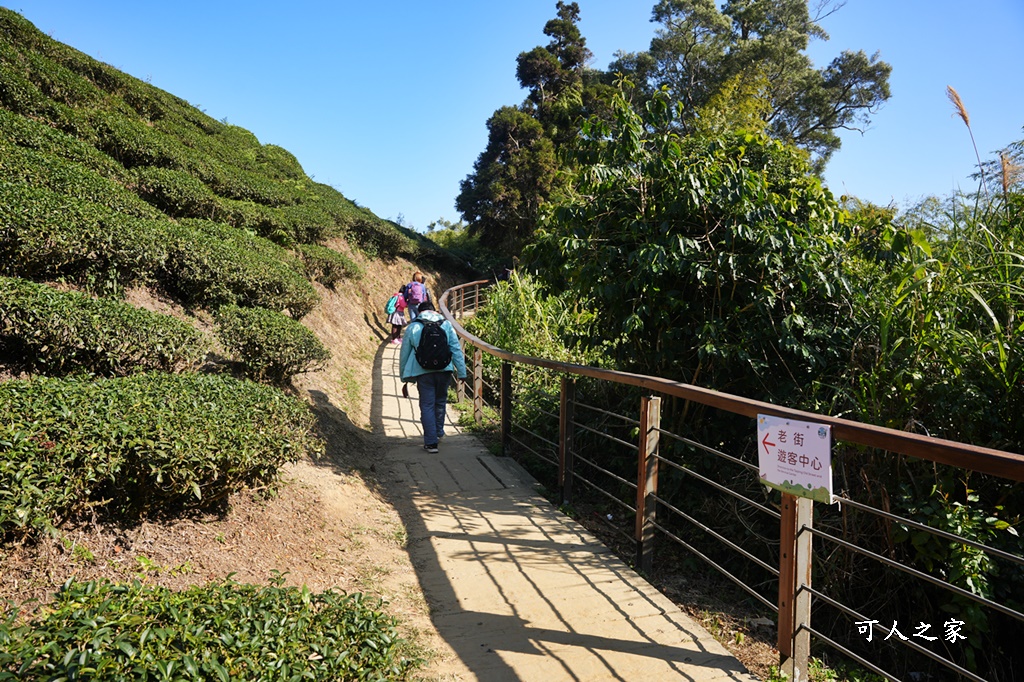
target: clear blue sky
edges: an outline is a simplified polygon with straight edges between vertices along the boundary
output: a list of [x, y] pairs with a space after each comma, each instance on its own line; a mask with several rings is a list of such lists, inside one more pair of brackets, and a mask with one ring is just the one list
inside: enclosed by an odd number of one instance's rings
[[[486, 142], [485, 121], [499, 106], [520, 103], [525, 95], [515, 79], [515, 56], [548, 41], [541, 29], [555, 14], [555, 0], [452, 0], [433, 3], [393, 0], [389, 2], [293, 0], [287, 3], [186, 0], [159, 2], [116, 0], [4, 0], [4, 6], [19, 12], [52, 37], [184, 99], [215, 117], [251, 130], [262, 142], [279, 145], [294, 153], [307, 173], [380, 215], [422, 229], [435, 219], [458, 220], [453, 198]], [[822, 66], [844, 49], [876, 51], [893, 66], [891, 101], [880, 110], [867, 134], [849, 133], [826, 172], [826, 181], [836, 194], [849, 193], [883, 205], [976, 186], [968, 178], [976, 163], [969, 136], [946, 99], [946, 85], [957, 88], [966, 105], [983, 156], [1024, 137], [1024, 0], [1001, 0], [909, 2], [905, 0], [849, 0], [843, 9], [821, 22], [832, 40], [812, 44], [811, 57]], [[649, 22], [654, 0], [580, 0], [581, 29], [595, 57], [592, 66], [605, 69], [616, 51], [646, 50], [657, 26]]]

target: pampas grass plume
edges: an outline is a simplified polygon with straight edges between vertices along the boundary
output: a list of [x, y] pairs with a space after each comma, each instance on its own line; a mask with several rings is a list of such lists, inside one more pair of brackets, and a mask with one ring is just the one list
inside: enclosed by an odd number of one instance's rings
[[959, 115], [969, 129], [970, 127], [970, 121], [969, 114], [964, 104], [957, 91], [951, 86], [947, 86], [947, 96], [951, 103], [954, 105], [955, 111], [954, 115]]

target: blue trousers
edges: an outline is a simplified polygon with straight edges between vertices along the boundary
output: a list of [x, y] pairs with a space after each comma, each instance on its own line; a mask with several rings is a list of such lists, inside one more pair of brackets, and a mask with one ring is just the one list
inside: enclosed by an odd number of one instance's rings
[[440, 437], [444, 435], [444, 426], [446, 414], [447, 390], [451, 375], [449, 371], [431, 372], [416, 377], [419, 397], [419, 402], [424, 439], [424, 445], [436, 445]]

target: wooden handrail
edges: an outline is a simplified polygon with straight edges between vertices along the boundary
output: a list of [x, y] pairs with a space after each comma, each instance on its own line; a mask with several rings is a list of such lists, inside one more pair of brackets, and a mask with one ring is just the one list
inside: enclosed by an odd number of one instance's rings
[[578, 376], [584, 376], [637, 387], [680, 398], [725, 411], [753, 418], [760, 414], [831, 425], [835, 439], [980, 472], [1024, 483], [1024, 455], [917, 434], [836, 417], [793, 409], [658, 377], [593, 367], [516, 354], [491, 345], [465, 330], [447, 307], [449, 293], [469, 287], [492, 284], [489, 280], [479, 280], [449, 288], [440, 297], [441, 312], [451, 323], [460, 337], [489, 354], [508, 362], [531, 365]]

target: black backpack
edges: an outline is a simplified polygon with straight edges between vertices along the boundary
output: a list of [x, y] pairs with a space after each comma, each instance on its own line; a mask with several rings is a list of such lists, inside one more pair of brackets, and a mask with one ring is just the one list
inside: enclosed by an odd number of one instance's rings
[[415, 348], [415, 356], [418, 364], [424, 369], [430, 371], [437, 371], [444, 370], [452, 360], [452, 353], [449, 345], [447, 333], [442, 327], [442, 321], [427, 321], [421, 319], [422, 329], [418, 344]]

